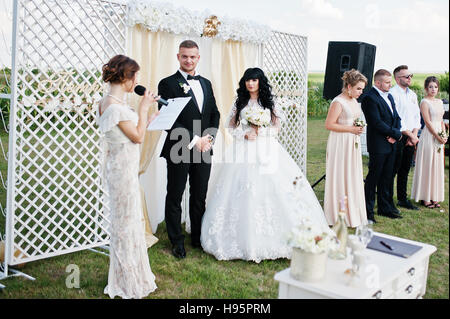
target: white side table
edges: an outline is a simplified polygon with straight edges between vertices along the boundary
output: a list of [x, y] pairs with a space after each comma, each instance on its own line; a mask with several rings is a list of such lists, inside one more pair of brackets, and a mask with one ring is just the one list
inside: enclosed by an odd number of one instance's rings
[[408, 258], [404, 258], [369, 249], [364, 250], [368, 257], [365, 266], [359, 271], [360, 276], [351, 280], [351, 276], [344, 273], [346, 269], [352, 268], [349, 253], [346, 260], [333, 260], [328, 258], [325, 278], [321, 282], [311, 283], [303, 282], [296, 280], [290, 276], [290, 268], [277, 273], [274, 278], [279, 282], [279, 299], [371, 299], [401, 299], [420, 298], [425, 295], [427, 282], [429, 258], [436, 250], [435, 246], [378, 233], [373, 234], [421, 246], [423, 248]]

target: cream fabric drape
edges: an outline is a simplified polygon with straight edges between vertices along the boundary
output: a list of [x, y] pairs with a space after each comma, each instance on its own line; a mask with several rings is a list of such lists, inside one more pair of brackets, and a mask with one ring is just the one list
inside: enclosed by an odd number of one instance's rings
[[[157, 93], [157, 86], [160, 80], [176, 72], [180, 68], [176, 57], [179, 45], [183, 40], [188, 39], [194, 40], [199, 46], [200, 59], [197, 69], [198, 73], [211, 80], [218, 108], [221, 114], [219, 131], [214, 148], [216, 157], [227, 142], [231, 139], [225, 131], [224, 122], [232, 106], [238, 85], [238, 83], [246, 68], [259, 66], [261, 61], [260, 49], [259, 45], [228, 40], [229, 41], [200, 37], [191, 37], [184, 35], [178, 35], [165, 32], [152, 32], [142, 26], [138, 25], [129, 30], [129, 50], [128, 55], [137, 61], [141, 68], [139, 74], [139, 83], [148, 88], [153, 92]], [[144, 142], [141, 146], [140, 173], [140, 179], [143, 197], [143, 210], [148, 222], [146, 229], [147, 235], [151, 235], [150, 231], [155, 232], [159, 223], [164, 220], [164, 212], [166, 188], [166, 162], [158, 156], [167, 132], [147, 132]], [[132, 106], [137, 107], [140, 99], [137, 95], [132, 95], [129, 102]], [[155, 104], [153, 111], [157, 108]]]

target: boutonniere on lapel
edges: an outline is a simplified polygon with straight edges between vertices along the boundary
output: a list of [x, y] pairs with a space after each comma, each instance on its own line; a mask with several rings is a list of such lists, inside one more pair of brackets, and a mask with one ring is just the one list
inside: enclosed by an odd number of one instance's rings
[[188, 84], [181, 82], [179, 82], [180, 87], [182, 88], [185, 94], [189, 94], [188, 93], [191, 88]]

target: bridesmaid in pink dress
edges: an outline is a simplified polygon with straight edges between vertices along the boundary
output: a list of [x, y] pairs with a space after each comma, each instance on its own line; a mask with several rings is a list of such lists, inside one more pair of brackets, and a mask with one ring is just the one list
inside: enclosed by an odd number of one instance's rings
[[422, 201], [423, 205], [429, 208], [440, 208], [439, 202], [444, 201], [444, 152], [443, 147], [448, 138], [443, 138], [437, 134], [441, 131], [445, 132], [445, 125], [443, 121], [444, 108], [442, 100], [435, 98], [439, 89], [439, 82], [436, 77], [430, 76], [425, 81], [426, 97], [421, 101], [420, 106], [421, 113], [425, 123], [425, 126], [420, 136], [416, 156], [416, 161], [411, 194], [411, 198], [417, 201]]
[[360, 118], [362, 112], [360, 104], [356, 100], [362, 93], [364, 88], [367, 83], [367, 79], [363, 74], [353, 69], [345, 72], [342, 78], [343, 82], [343, 86], [342, 93], [333, 100], [330, 106], [325, 124], [326, 129], [330, 131], [327, 144], [326, 163], [326, 175], [324, 205], [324, 211], [329, 225], [333, 225], [336, 223], [339, 209], [339, 200], [346, 196], [348, 199], [346, 222], [348, 227], [357, 227], [368, 223], [365, 203], [360, 135], [363, 131], [364, 127], [354, 126], [354, 121]]

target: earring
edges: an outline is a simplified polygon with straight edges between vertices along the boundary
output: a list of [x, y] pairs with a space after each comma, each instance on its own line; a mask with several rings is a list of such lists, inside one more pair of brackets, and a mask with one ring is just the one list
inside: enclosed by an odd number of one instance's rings
[[348, 90], [348, 95], [351, 99], [352, 97], [351, 92], [352, 91]]

